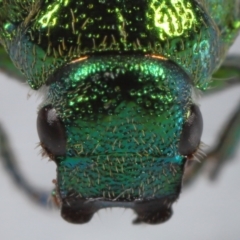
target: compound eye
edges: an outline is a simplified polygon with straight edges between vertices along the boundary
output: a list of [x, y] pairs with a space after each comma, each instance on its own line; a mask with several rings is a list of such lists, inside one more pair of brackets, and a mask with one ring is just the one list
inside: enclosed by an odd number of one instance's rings
[[180, 137], [179, 148], [179, 152], [181, 155], [188, 156], [193, 154], [197, 149], [200, 143], [203, 127], [203, 121], [201, 113], [199, 107], [193, 104], [190, 109], [190, 115], [185, 123], [184, 123], [182, 132]]
[[55, 161], [56, 157], [64, 156], [66, 152], [66, 134], [64, 125], [58, 116], [57, 117], [56, 110], [50, 105], [44, 107], [38, 112], [37, 125], [37, 129], [40, 141], [40, 143], [42, 147], [50, 158]]

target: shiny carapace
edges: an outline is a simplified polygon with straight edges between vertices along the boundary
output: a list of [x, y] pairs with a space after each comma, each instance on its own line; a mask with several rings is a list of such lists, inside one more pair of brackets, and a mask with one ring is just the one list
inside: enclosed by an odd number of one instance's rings
[[56, 163], [57, 167], [54, 196], [60, 205], [62, 217], [69, 222], [82, 223], [89, 221], [95, 212], [104, 207], [121, 207], [132, 208], [138, 216], [133, 223], [160, 223], [169, 219], [172, 213], [171, 206], [180, 194], [186, 161], [192, 161], [200, 146], [203, 125], [202, 118], [195, 96], [196, 91], [206, 90], [212, 75], [218, 68], [228, 48], [236, 37], [240, 24], [239, 1], [214, 0], [210, 1], [199, 0], [44, 0], [0, 0], [0, 41], [13, 62], [24, 75], [30, 87], [35, 90], [42, 88], [44, 100], [38, 110], [37, 127], [41, 146], [45, 154]]

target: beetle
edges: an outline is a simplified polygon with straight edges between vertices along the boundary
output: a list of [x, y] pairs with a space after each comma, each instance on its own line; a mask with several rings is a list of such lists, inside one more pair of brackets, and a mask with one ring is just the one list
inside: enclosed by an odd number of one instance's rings
[[[145, 239], [147, 235], [152, 239], [156, 239], [160, 236], [165, 239], [190, 239], [194, 237], [199, 240], [203, 238], [207, 240], [216, 239], [238, 239], [239, 233], [239, 197], [238, 184], [240, 180], [238, 171], [240, 166], [239, 150], [237, 155], [230, 161], [224, 165], [216, 180], [210, 181], [206, 176], [206, 172], [202, 172], [192, 184], [187, 187], [183, 186], [179, 200], [173, 204], [173, 217], [164, 224], [147, 226], [143, 224], [138, 226], [130, 224], [135, 216], [131, 209], [116, 208], [99, 210], [88, 224], [79, 225], [67, 224], [59, 215], [59, 211], [55, 209], [44, 208], [29, 199], [16, 188], [0, 163], [1, 180], [0, 185], [1, 210], [0, 220], [1, 224], [0, 231], [4, 239], [24, 239], [29, 240], [37, 235], [36, 239], [44, 239], [48, 240], [56, 238], [62, 240], [66, 238], [76, 240], [80, 237], [87, 239], [114, 239], [121, 240], [124, 232], [128, 239]], [[18, 84], [13, 80], [2, 74], [0, 78], [0, 93], [1, 99], [10, 100], [4, 103], [0, 100], [1, 123], [7, 133], [19, 165], [26, 178], [38, 189], [44, 189], [50, 192], [53, 187], [51, 182], [56, 173], [54, 162], [50, 162], [42, 158], [36, 145], [39, 141], [36, 130], [37, 107], [41, 100], [30, 91], [31, 96], [28, 100], [29, 90], [25, 85]], [[209, 146], [213, 146], [220, 130], [232, 112], [237, 101], [240, 89], [233, 88], [218, 94], [202, 98], [199, 102], [204, 121], [204, 128], [202, 141]], [[235, 53], [239, 50], [236, 42], [231, 53]], [[229, 106], [223, 107], [227, 101]], [[218, 119], [217, 124], [214, 119]]]
[[[116, 1], [112, 2], [98, 1], [86, 1], [27, 1], [23, 3], [16, 1], [1, 1], [2, 8], [0, 22], [2, 32], [0, 36], [1, 42], [13, 62], [25, 76], [30, 87], [37, 90], [41, 87], [45, 98], [38, 111], [37, 128], [43, 153], [57, 164], [57, 178], [54, 182], [56, 186], [53, 192], [53, 199], [61, 208], [61, 214], [64, 219], [73, 223], [87, 223], [97, 210], [107, 207], [119, 207], [132, 208], [137, 214], [134, 224], [145, 222], [152, 224], [161, 223], [169, 219], [172, 214], [171, 207], [180, 194], [184, 169], [190, 165], [187, 178], [191, 178], [191, 174], [198, 170], [200, 165], [192, 163], [201, 152], [202, 117], [194, 96], [196, 89], [205, 91], [209, 84], [216, 85], [215, 81], [210, 83], [212, 75], [222, 62], [227, 50], [237, 35], [239, 28], [239, 2], [222, 3], [216, 13], [216, 1], [200, 3], [192, 0], [142, 1], [138, 4], [127, 1]], [[232, 139], [231, 150], [236, 148], [239, 134], [232, 134], [239, 119], [238, 109], [215, 150], [208, 154], [208, 158], [217, 158], [219, 163], [224, 159], [228, 159], [231, 152], [225, 151], [227, 156], [222, 156], [223, 144], [226, 140]], [[30, 196], [36, 197], [39, 202], [45, 204], [46, 196], [37, 193], [21, 177], [12, 163], [8, 152], [3, 148], [2, 154], [13, 176]], [[228, 59], [219, 71], [220, 76], [232, 76], [233, 72], [238, 73], [237, 57]], [[238, 83], [240, 79], [227, 77], [226, 85]], [[5, 143], [5, 135], [2, 129], [2, 142]]]

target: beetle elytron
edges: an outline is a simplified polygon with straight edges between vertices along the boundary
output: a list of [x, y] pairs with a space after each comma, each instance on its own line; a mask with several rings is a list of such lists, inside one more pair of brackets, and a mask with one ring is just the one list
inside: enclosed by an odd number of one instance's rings
[[[57, 164], [57, 176], [53, 198], [60, 207], [62, 218], [73, 223], [87, 223], [97, 210], [107, 207], [120, 207], [131, 208], [138, 214], [133, 223], [160, 223], [169, 219], [172, 213], [171, 206], [180, 194], [184, 170], [199, 154], [203, 124], [202, 117], [194, 96], [197, 90], [205, 91], [211, 85], [221, 89], [217, 82], [211, 82], [212, 77], [222, 63], [228, 49], [236, 37], [240, 28], [240, 0], [136, 0], [0, 0], [0, 18], [1, 68], [5, 73], [17, 75], [20, 80], [24, 78], [32, 89], [37, 90], [41, 88], [44, 93], [44, 100], [39, 109], [37, 121], [37, 128], [43, 153]], [[218, 157], [219, 163], [228, 158], [231, 153], [220, 153], [227, 147], [233, 151], [240, 134], [236, 131], [240, 116], [238, 109], [227, 127], [216, 149], [209, 154]], [[238, 57], [228, 59], [215, 76], [226, 77], [225, 86], [239, 81]], [[4, 146], [5, 136], [1, 129], [2, 144], [0, 149], [2, 158], [8, 165], [13, 178], [17, 181], [22, 177], [14, 165], [13, 160]], [[20, 185], [28, 195], [39, 195], [22, 179]], [[193, 165], [189, 175], [198, 170], [199, 166]], [[225, 143], [230, 136], [232, 141], [230, 145]], [[12, 61], [18, 70], [13, 70]], [[43, 201], [40, 193], [38, 201]], [[233, 136], [232, 132], [238, 133]]]

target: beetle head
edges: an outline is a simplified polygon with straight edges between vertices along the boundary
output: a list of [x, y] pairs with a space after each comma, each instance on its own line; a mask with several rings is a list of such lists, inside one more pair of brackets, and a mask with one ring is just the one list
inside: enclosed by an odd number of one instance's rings
[[46, 100], [39, 111], [37, 123], [41, 145], [50, 158], [57, 163], [57, 193], [62, 205], [62, 215], [67, 221], [79, 223], [88, 221], [99, 208], [117, 206], [133, 208], [139, 215], [135, 222], [159, 223], [171, 217], [171, 205], [177, 199], [180, 192], [185, 161], [195, 152], [199, 145], [202, 129], [202, 119], [199, 109], [192, 101], [192, 84], [188, 75], [175, 63], [161, 56], [139, 55], [100, 56], [95, 56], [78, 59], [61, 68], [48, 79], [49, 89]]

